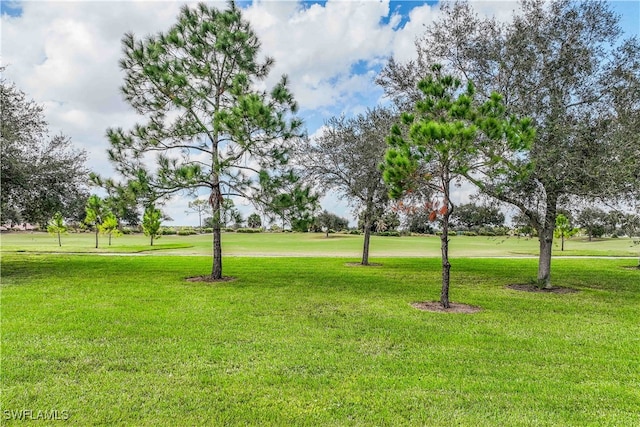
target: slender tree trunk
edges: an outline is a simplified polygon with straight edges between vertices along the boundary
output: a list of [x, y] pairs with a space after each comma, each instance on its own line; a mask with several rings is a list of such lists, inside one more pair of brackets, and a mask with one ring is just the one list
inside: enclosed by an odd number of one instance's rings
[[564, 251], [564, 243], [565, 241], [564, 236], [564, 232], [562, 232], [561, 237], [561, 251]]
[[364, 265], [369, 265], [369, 251], [371, 231], [371, 225], [369, 221], [369, 223], [365, 222], [364, 229], [364, 238], [362, 258], [361, 264]]
[[151, 232], [150, 237], [150, 246], [153, 246], [154, 238], [153, 234]]
[[112, 233], [108, 233], [110, 234], [107, 236], [109, 236], [108, 245], [111, 246], [112, 238]]
[[551, 265], [553, 241], [553, 236], [555, 225], [555, 221], [557, 206], [556, 207], [557, 197], [551, 196], [547, 193], [547, 203], [544, 221], [538, 228], [540, 247], [537, 283], [539, 288], [551, 288], [551, 278], [550, 274], [551, 270]]
[[448, 256], [448, 245], [449, 241], [448, 237], [449, 221], [448, 222], [449, 216], [447, 212], [443, 219], [443, 229], [441, 237], [442, 274], [442, 284], [440, 301], [442, 306], [445, 308], [450, 308], [449, 299], [450, 271], [451, 267]]
[[58, 236], [59, 247], [61, 247], [61, 234], [58, 230], [57, 234]]
[[372, 225], [371, 214], [373, 209], [372, 206], [373, 202], [370, 198], [367, 202], [364, 215], [364, 238], [362, 258], [361, 265], [369, 265], [369, 252], [371, 231]]
[[359, 264], [365, 265], [369, 265], [369, 244], [371, 241], [371, 219], [367, 216], [364, 222], [364, 242], [362, 245], [362, 262]]
[[95, 240], [95, 248], [98, 248], [98, 233], [99, 231], [96, 224]]
[[211, 198], [211, 203], [213, 211], [213, 261], [211, 278], [215, 280], [222, 279], [222, 261], [221, 238], [221, 202], [222, 198], [220, 189], [220, 185], [216, 176], [216, 181], [212, 189]]
[[449, 196], [450, 180], [448, 174], [446, 174], [443, 180], [444, 196], [443, 203], [447, 210], [443, 215], [443, 219], [442, 223], [443, 227], [443, 231], [441, 237], [441, 248], [442, 270], [442, 284], [440, 301], [442, 306], [446, 309], [450, 308], [449, 296], [450, 276], [450, 270], [451, 266], [449, 261], [448, 252], [448, 245], [449, 241], [448, 237], [449, 225], [449, 219], [452, 213], [452, 208]]

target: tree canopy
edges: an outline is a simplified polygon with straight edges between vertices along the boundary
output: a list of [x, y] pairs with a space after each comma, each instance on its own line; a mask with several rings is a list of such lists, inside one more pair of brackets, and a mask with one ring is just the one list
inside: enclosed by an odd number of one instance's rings
[[0, 221], [4, 223], [9, 222], [28, 222], [45, 226], [56, 212], [74, 217], [78, 200], [84, 201], [87, 194], [86, 182], [88, 178], [88, 173], [84, 166], [86, 154], [73, 146], [69, 138], [61, 134], [50, 137], [48, 126], [44, 117], [43, 107], [37, 104], [13, 84], [2, 78], [0, 82], [0, 109], [2, 116], [0, 127], [1, 184], [0, 199]]

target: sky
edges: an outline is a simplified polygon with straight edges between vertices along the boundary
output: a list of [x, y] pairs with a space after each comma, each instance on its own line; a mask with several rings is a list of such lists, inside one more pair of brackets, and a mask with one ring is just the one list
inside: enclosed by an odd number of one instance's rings
[[[128, 31], [139, 37], [167, 30], [174, 23], [183, 1], [0, 1], [1, 26], [1, 64], [7, 67], [2, 76], [13, 82], [31, 98], [45, 107], [44, 112], [52, 134], [62, 133], [70, 137], [76, 147], [86, 150], [88, 155], [87, 168], [106, 177], [114, 176], [113, 168], [107, 159], [108, 142], [104, 134], [109, 127], [131, 128], [135, 123], [144, 121], [124, 101], [119, 91], [124, 74], [117, 63], [121, 57], [121, 38]], [[309, 135], [316, 134], [327, 119], [342, 114], [351, 116], [384, 102], [382, 89], [374, 83], [375, 77], [390, 56], [403, 63], [415, 56], [414, 41], [439, 14], [439, 1], [341, 0], [317, 1], [275, 0], [255, 0], [238, 2], [262, 42], [262, 53], [276, 59], [270, 78], [274, 81], [282, 74], [288, 74], [291, 89], [300, 107], [299, 115], [304, 121]], [[621, 26], [627, 35], [640, 36], [640, 0], [610, 1], [612, 7], [621, 17]], [[185, 213], [190, 198], [176, 196], [162, 208], [174, 220], [167, 224], [198, 225], [198, 216]], [[479, 14], [509, 19], [517, 5], [516, 1], [492, 1], [474, 0], [473, 4]], [[322, 208], [353, 220], [351, 209], [337, 194], [330, 193], [321, 199]], [[454, 201], [468, 202], [473, 190], [469, 185], [455, 190]], [[255, 210], [247, 202], [235, 201], [245, 217]], [[225, 1], [208, 1], [213, 5], [225, 8]]]

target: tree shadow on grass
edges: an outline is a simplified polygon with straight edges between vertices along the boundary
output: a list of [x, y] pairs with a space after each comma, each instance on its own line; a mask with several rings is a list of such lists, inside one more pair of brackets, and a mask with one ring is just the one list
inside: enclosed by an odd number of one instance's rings
[[444, 308], [439, 301], [428, 301], [426, 302], [419, 302], [411, 303], [410, 305], [415, 308], [419, 310], [432, 312], [449, 313], [454, 313], [471, 314], [479, 312], [482, 310], [480, 307], [459, 303], [455, 303], [451, 302], [449, 308]]
[[188, 277], [184, 279], [188, 282], [192, 282], [192, 283], [196, 282], [215, 283], [219, 283], [232, 282], [237, 280], [237, 278], [232, 276], [225, 276], [220, 279], [214, 279], [209, 275], [203, 275], [205, 276], [200, 276]]
[[566, 294], [575, 293], [579, 292], [578, 290], [570, 288], [563, 287], [541, 288], [533, 284], [512, 284], [505, 286], [509, 289], [525, 292], [540, 293]]
[[355, 262], [349, 262], [344, 264], [346, 265], [344, 266], [353, 267], [379, 267], [383, 265], [382, 263], [369, 263], [366, 265], [361, 264], [363, 263]]

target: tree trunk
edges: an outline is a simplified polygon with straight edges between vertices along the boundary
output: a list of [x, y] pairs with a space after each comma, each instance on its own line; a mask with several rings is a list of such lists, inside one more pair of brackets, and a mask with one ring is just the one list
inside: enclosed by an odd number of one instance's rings
[[449, 244], [448, 235], [449, 222], [448, 220], [449, 214], [447, 213], [443, 219], [443, 229], [441, 237], [441, 246], [442, 268], [442, 284], [440, 301], [442, 306], [445, 308], [450, 308], [449, 299], [450, 271], [450, 265], [448, 257], [448, 242]]
[[370, 220], [366, 218], [364, 226], [364, 238], [362, 258], [361, 265], [369, 265], [369, 248], [370, 244], [371, 226]]
[[365, 209], [364, 216], [364, 238], [362, 259], [361, 264], [364, 265], [369, 265], [369, 252], [371, 231], [372, 225], [372, 221], [373, 201], [371, 197], [368, 197]]
[[210, 200], [212, 205], [213, 215], [213, 261], [211, 278], [215, 280], [222, 279], [222, 261], [221, 238], [221, 203], [222, 199], [219, 182], [213, 186]]
[[537, 282], [539, 288], [551, 288], [551, 281], [550, 276], [552, 252], [552, 232], [550, 237], [549, 234], [549, 230], [539, 230], [539, 258]]
[[59, 247], [61, 247], [61, 234], [58, 230], [57, 234], [58, 236]]
[[98, 248], [98, 233], [99, 231], [96, 224], [95, 240], [95, 248]]
[[153, 246], [154, 237], [152, 233], [150, 236], [150, 246]]
[[564, 235], [564, 231], [561, 235], [561, 251], [564, 251], [564, 240], [565, 242]]
[[551, 276], [550, 278], [552, 252], [556, 213], [557, 213], [557, 197], [547, 194], [547, 205], [544, 220], [539, 225], [538, 230], [540, 246], [539, 260], [537, 282], [538, 287], [543, 288], [551, 288]]
[[109, 233], [108, 237], [109, 235], [108, 245], [111, 246], [112, 233]]

